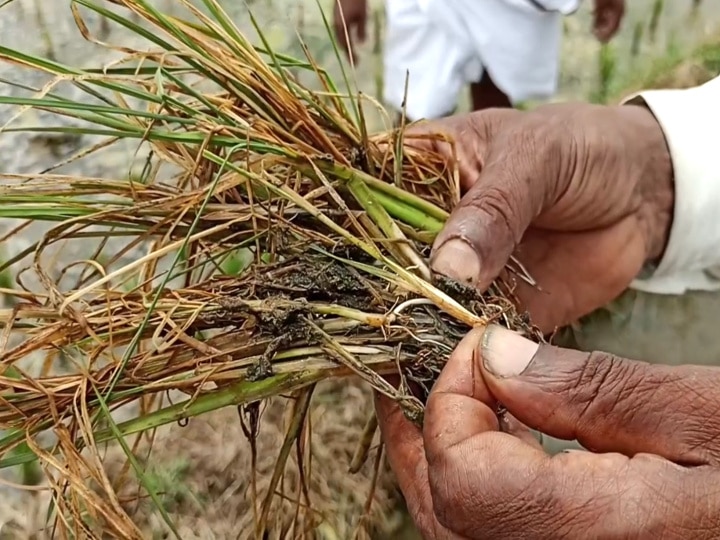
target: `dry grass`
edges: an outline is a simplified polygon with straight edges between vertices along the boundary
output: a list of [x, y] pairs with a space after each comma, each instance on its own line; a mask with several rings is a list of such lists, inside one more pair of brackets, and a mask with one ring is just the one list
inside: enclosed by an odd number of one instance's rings
[[[372, 413], [372, 403], [366, 386], [351, 380], [330, 380], [317, 385], [308, 415], [312, 418], [310, 429], [303, 440], [302, 469], [295, 451], [289, 456], [268, 521], [270, 537], [297, 537], [301, 531], [311, 530], [318, 539], [341, 539], [358, 537], [394, 538], [402, 517], [399, 511], [401, 502], [395, 489], [394, 479], [383, 459], [378, 460], [378, 438], [374, 438], [369, 457], [356, 473], [349, 473], [354, 447], [358, 445], [363, 435], [363, 426]], [[284, 439], [291, 412], [286, 399], [275, 398], [264, 405], [261, 427], [256, 441], [258, 460], [253, 466], [251, 446], [244, 435], [235, 409], [230, 408], [192, 419], [187, 427], [167, 429], [157, 436], [148, 461], [159, 475], [170, 476], [178, 487], [162, 498], [182, 538], [216, 537], [223, 538], [251, 537], [253, 528], [253, 477], [260, 495], [267, 493], [277, 458], [279, 441]], [[167, 530], [150, 502], [141, 505], [129, 504], [125, 507], [146, 538], [153, 531]], [[110, 475], [115, 476], [126, 459], [116, 450], [104, 459]], [[121, 494], [134, 501], [138, 484], [126, 484]], [[303, 490], [310, 502], [308, 512], [303, 507], [308, 506]], [[170, 487], [160, 482], [159, 489]], [[209, 445], [217, 450], [209, 454]]]
[[[433, 276], [425, 263], [431, 241], [459, 196], [455, 173], [436, 155], [415, 149], [403, 129], [371, 138], [366, 132], [362, 108], [375, 105], [364, 97], [339, 90], [312, 59], [294, 60], [250, 44], [213, 0], [205, 0], [202, 13], [186, 2], [188, 20], [163, 15], [144, 0], [119, 0], [120, 11], [90, 0], [71, 3], [81, 35], [91, 40], [80, 9], [91, 9], [147, 38], [149, 50], [117, 48], [124, 57], [111, 66], [81, 69], [0, 47], [0, 58], [52, 75], [52, 81], [30, 98], [0, 97], [0, 103], [16, 105], [20, 117], [28, 108], [73, 117], [78, 127], [37, 127], [37, 131], [92, 134], [103, 140], [72, 159], [79, 159], [128, 138], [151, 146], [153, 157], [141, 178], [114, 181], [62, 176], [51, 171], [31, 176], [4, 174], [0, 186], [0, 217], [56, 223], [42, 239], [6, 266], [30, 257], [31, 265], [18, 273], [18, 289], [1, 291], [15, 299], [14, 308], [0, 312], [3, 329], [0, 363], [0, 428], [12, 431], [0, 441], [3, 467], [39, 459], [54, 494], [50, 523], [59, 536], [142, 538], [135, 501], [150, 502], [175, 536], [182, 537], [142, 459], [159, 427], [234, 406], [233, 436], [246, 436], [249, 451], [236, 466], [261, 473], [262, 482], [251, 483], [249, 507], [233, 510], [255, 531], [247, 536], [282, 538], [321, 534], [328, 521], [313, 505], [312, 494], [374, 498], [372, 493], [352, 494], [351, 482], [328, 486], [309, 466], [313, 397], [318, 383], [352, 374], [400, 403], [416, 421], [422, 422], [423, 397], [451, 350], [469, 327], [495, 321], [541, 340], [541, 336], [513, 308], [512, 276], [528, 279], [517, 266], [482, 295], [466, 286]], [[94, 258], [57, 269], [53, 253], [72, 242], [99, 242]], [[265, 415], [284, 420], [281, 448], [267, 448], [259, 432], [262, 400], [276, 398]], [[108, 472], [104, 443], [117, 441], [127, 461]], [[299, 70], [315, 74], [324, 90], [311, 92], [293, 76]], [[62, 86], [68, 83], [86, 91], [86, 102], [63, 99]], [[126, 422], [116, 423], [112, 413], [134, 403], [141, 413]], [[40, 353], [45, 359], [39, 374], [25, 368], [24, 360]], [[358, 451], [367, 454], [375, 431], [371, 422]], [[126, 263], [125, 254], [142, 246], [147, 255]], [[366, 535], [379, 523], [374, 517], [357, 530]], [[166, 405], [165, 395], [184, 394], [184, 402]], [[398, 388], [381, 375], [402, 374]], [[22, 287], [30, 273], [41, 288]], [[415, 382], [420, 392], [409, 395], [407, 381]], [[7, 124], [2, 131], [35, 129]], [[107, 247], [120, 238], [123, 248], [113, 251]], [[54, 442], [49, 445], [39, 439], [50, 432]], [[277, 405], [280, 396], [290, 397], [285, 408]], [[161, 176], [168, 164], [176, 174]], [[374, 462], [358, 460], [356, 469]], [[16, 452], [23, 440], [29, 450]]]

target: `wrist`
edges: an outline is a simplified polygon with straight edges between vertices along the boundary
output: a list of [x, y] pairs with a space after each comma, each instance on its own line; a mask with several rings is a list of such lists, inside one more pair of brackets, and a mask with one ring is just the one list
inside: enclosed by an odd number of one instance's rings
[[646, 240], [646, 265], [653, 266], [659, 264], [667, 246], [672, 226], [675, 195], [673, 165], [670, 150], [661, 126], [649, 108], [641, 101], [623, 107], [625, 115], [634, 127], [630, 136], [636, 138], [633, 146], [638, 154], [640, 169], [639, 185], [642, 198], [640, 217]]
[[[720, 103], [717, 98], [720, 87], [720, 76], [704, 85], [685, 89], [647, 90], [628, 99], [625, 103], [643, 103], [651, 110], [665, 135], [672, 161], [673, 177], [673, 203], [672, 230], [656, 270], [643, 283], [667, 289], [672, 288], [675, 295], [690, 289], [717, 290], [717, 279], [710, 279], [708, 269], [720, 267], [720, 220], [716, 219], [720, 204], [720, 172], [717, 142], [720, 138]], [[669, 280], [676, 284], [671, 287], [665, 287]]]

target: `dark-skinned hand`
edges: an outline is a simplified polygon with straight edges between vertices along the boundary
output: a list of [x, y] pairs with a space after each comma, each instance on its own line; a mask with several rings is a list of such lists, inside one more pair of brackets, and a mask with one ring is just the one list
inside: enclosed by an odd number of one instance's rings
[[595, 0], [594, 10], [593, 33], [600, 42], [605, 43], [609, 42], [619, 30], [625, 11], [625, 0]]
[[[414, 520], [425, 539], [545, 539], [566, 538], [603, 539], [720, 538], [720, 432], [720, 369], [694, 366], [668, 367], [614, 357], [603, 353], [586, 353], [535, 344], [501, 327], [473, 330], [456, 349], [429, 395], [422, 431], [405, 418], [393, 400], [379, 396], [375, 404], [389, 459]], [[551, 457], [544, 452], [525, 425], [562, 439], [576, 439], [596, 452], [570, 451]], [[495, 413], [498, 401], [508, 409], [503, 421]]]
[[[644, 264], [660, 259], [669, 235], [674, 200], [671, 158], [661, 129], [651, 112], [641, 105], [605, 106], [582, 104], [546, 105], [529, 112], [493, 109], [413, 125], [404, 136], [407, 145], [440, 154], [458, 167], [464, 196], [436, 240], [430, 262], [434, 270], [483, 290], [500, 274], [512, 254], [520, 260], [542, 290], [518, 282], [518, 296], [535, 323], [546, 332], [571, 322], [616, 298], [637, 277]], [[439, 131], [455, 142], [455, 152], [450, 144], [426, 136]]]

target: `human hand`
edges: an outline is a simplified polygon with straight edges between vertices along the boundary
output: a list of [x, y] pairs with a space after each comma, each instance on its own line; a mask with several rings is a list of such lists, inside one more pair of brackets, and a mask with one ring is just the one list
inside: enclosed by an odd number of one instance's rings
[[593, 33], [601, 43], [606, 43], [616, 34], [620, 27], [625, 10], [625, 0], [595, 0], [593, 28]]
[[[452, 163], [456, 158], [462, 190], [466, 192], [435, 241], [430, 263], [435, 271], [484, 290], [498, 276], [513, 253], [543, 290], [518, 282], [518, 298], [537, 326], [547, 332], [569, 323], [614, 299], [628, 287], [645, 263], [660, 259], [669, 235], [673, 205], [672, 163], [662, 130], [650, 111], [641, 106], [604, 106], [581, 104], [562, 104], [541, 107], [529, 112], [491, 109], [412, 126], [404, 136], [407, 146], [439, 154]], [[426, 136], [440, 131], [455, 141], [455, 154], [450, 144]]]
[[[535, 538], [720, 538], [720, 419], [716, 413], [720, 397], [720, 369], [691, 366], [670, 367], [623, 359], [602, 353], [585, 353], [533, 343], [502, 327], [473, 330], [457, 347], [429, 395], [422, 432], [404, 416], [393, 400], [378, 395], [376, 407], [387, 455], [416, 524], [426, 539]], [[570, 451], [551, 457], [544, 452], [525, 426], [562, 439], [576, 439], [596, 452]], [[508, 409], [507, 421], [499, 421], [495, 413], [499, 402]]]
[[334, 9], [334, 30], [336, 39], [338, 43], [345, 51], [351, 61], [357, 64], [357, 59], [354, 47], [356, 41], [362, 43], [366, 40], [366, 27], [368, 15], [368, 11], [367, 0], [335, 0]]

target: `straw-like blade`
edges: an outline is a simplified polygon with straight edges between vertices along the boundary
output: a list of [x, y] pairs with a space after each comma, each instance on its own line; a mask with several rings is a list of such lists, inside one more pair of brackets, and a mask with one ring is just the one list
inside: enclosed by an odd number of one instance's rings
[[[94, 145], [63, 162], [98, 156], [111, 144], [134, 142], [147, 156], [140, 175], [105, 180], [52, 174], [0, 174], [0, 218], [19, 222], [4, 238], [22, 234], [30, 224], [45, 226], [42, 238], [0, 265], [17, 276], [1, 290], [14, 298], [12, 307], [0, 311], [0, 428], [10, 430], [0, 441], [0, 468], [38, 461], [51, 473], [55, 526], [74, 531], [109, 530], [132, 537], [138, 533], [102, 467], [98, 445], [117, 441], [126, 455], [134, 477], [177, 537], [171, 517], [139, 458], [135, 436], [225, 407], [238, 405], [252, 417], [258, 401], [292, 392], [299, 396], [293, 422], [286, 434], [270, 486], [277, 486], [294, 443], [307, 429], [312, 394], [307, 388], [328, 379], [355, 375], [400, 402], [420, 422], [423, 396], [408, 396], [381, 377], [399, 370], [425, 392], [468, 327], [496, 321], [539, 340], [541, 336], [514, 308], [511, 282], [499, 281], [483, 293], [431, 274], [426, 260], [431, 243], [459, 195], [454, 173], [439, 156], [412, 148], [411, 133], [368, 136], [359, 95], [349, 87], [341, 91], [301, 43], [308, 58], [297, 60], [273, 51], [258, 22], [250, 16], [261, 43], [254, 46], [215, 0], [203, 0], [204, 11], [184, 0], [185, 17], [161, 13], [150, 0], [116, 0], [122, 11], [95, 0], [73, 0], [72, 10], [82, 38], [96, 42], [82, 16], [87, 9], [145, 40], [145, 46], [116, 45], [115, 51], [126, 55], [109, 66], [71, 66], [0, 46], [0, 59], [41, 72], [52, 79], [41, 89], [16, 84], [25, 94], [0, 97], [0, 105], [15, 109], [0, 135], [21, 131], [49, 136], [88, 136]], [[276, 497], [274, 491], [262, 494], [256, 530], [264, 531]], [[59, 117], [56, 125], [17, 124], [30, 109]], [[88, 254], [69, 263], [59, 257], [74, 245], [85, 247]], [[119, 423], [114, 412], [129, 405], [139, 406], [138, 416]], [[294, 69], [316, 76], [316, 89], [300, 83]], [[83, 99], [63, 97], [65, 84], [81, 89]], [[51, 433], [57, 442], [49, 446], [38, 438]], [[175, 404], [159, 405], [170, 392]], [[306, 508], [305, 527], [315, 518]]]

